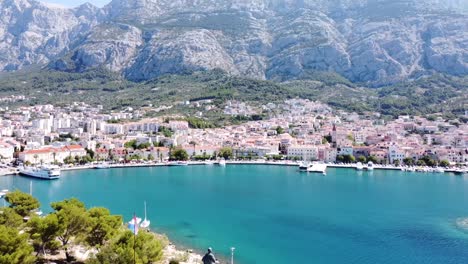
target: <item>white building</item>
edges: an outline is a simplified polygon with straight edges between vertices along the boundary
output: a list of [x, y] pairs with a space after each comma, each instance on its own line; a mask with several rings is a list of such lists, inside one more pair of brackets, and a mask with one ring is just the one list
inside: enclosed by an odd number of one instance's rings
[[405, 152], [405, 151], [400, 149], [399, 147], [395, 145], [391, 145], [388, 149], [388, 154], [389, 162], [392, 164], [396, 161], [394, 160], [398, 160], [400, 164], [403, 164], [403, 159], [406, 157]]
[[294, 146], [289, 146], [287, 149], [287, 156], [290, 158], [296, 157], [300, 157], [302, 160], [309, 161], [318, 160], [318, 150], [317, 146], [311, 145], [292, 145]]
[[44, 163], [49, 164], [56, 162], [63, 163], [64, 159], [69, 156], [74, 157], [78, 156], [79, 157], [86, 156], [86, 150], [82, 147], [78, 145], [72, 145], [58, 148], [48, 147], [40, 149], [28, 150], [24, 151], [20, 153], [18, 158], [23, 162], [28, 162], [32, 164]]

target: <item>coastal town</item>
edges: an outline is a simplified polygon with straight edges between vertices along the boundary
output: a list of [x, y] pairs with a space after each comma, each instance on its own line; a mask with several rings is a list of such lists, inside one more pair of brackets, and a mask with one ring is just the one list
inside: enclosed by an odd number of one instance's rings
[[[322, 103], [301, 99], [290, 99], [281, 104], [270, 103], [261, 107], [261, 111], [268, 114], [268, 118], [223, 127], [201, 128], [183, 116], [172, 115], [163, 117], [145, 118], [148, 109], [126, 109], [121, 111], [105, 112], [102, 106], [93, 106], [80, 102], [64, 107], [49, 105], [24, 106], [13, 109], [0, 108], [0, 156], [3, 174], [7, 174], [9, 166], [54, 164], [59, 165], [80, 165], [103, 162], [116, 163], [160, 163], [176, 160], [216, 160], [220, 158], [228, 160], [264, 160], [318, 161], [328, 163], [354, 163], [358, 162], [400, 166], [457, 166], [462, 167], [468, 165], [468, 125], [454, 120], [447, 121], [441, 116], [420, 117], [416, 116], [401, 116], [393, 120], [383, 120], [378, 113], [357, 114], [336, 110]], [[240, 102], [228, 102], [224, 110], [227, 115], [245, 116], [255, 114], [256, 109]], [[197, 102], [196, 108], [211, 109], [209, 102]], [[185, 155], [172, 155], [180, 149]]]

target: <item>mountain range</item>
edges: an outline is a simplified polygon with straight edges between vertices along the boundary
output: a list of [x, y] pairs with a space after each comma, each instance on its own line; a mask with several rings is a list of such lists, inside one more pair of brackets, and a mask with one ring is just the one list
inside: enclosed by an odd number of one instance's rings
[[220, 69], [231, 75], [264, 80], [284, 81], [298, 79], [305, 79], [317, 72], [334, 72], [353, 82], [369, 86], [383, 86], [437, 73], [459, 76], [468, 76], [468, 1], [462, 0], [236, 0], [115, 0], [100, 9], [88, 3], [75, 8], [64, 8], [32, 0], [0, 0], [0, 71], [9, 72], [33, 66], [39, 66], [66, 72], [81, 72], [97, 68], [102, 68], [115, 72], [132, 81], [148, 80], [167, 74], [181, 74], [194, 71]]

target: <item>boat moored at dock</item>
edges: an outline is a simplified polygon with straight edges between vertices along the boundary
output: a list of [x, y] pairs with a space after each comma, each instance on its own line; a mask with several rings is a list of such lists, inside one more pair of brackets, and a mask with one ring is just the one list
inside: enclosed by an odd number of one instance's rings
[[370, 171], [374, 170], [374, 165], [372, 161], [369, 161], [365, 167], [366, 170]]
[[363, 164], [360, 162], [358, 162], [358, 164], [357, 162], [355, 166], [356, 170], [363, 170], [364, 168]]
[[305, 162], [301, 162], [299, 165], [299, 171], [307, 171], [310, 165], [308, 164], [310, 163], [308, 163], [304, 161]]
[[110, 165], [107, 163], [101, 163], [97, 164], [94, 168], [97, 169], [106, 169], [110, 168]]
[[318, 173], [326, 174], [327, 165], [323, 163], [314, 163], [309, 167], [307, 168], [307, 172]]
[[49, 180], [58, 179], [60, 178], [60, 171], [58, 168], [54, 168], [42, 166], [43, 167], [23, 167], [19, 169], [19, 173], [22, 175], [30, 177]]

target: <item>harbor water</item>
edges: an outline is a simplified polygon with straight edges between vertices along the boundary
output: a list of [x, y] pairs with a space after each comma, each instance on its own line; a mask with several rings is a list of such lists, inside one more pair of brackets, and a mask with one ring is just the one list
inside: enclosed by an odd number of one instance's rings
[[423, 173], [377, 170], [368, 172], [351, 169], [329, 168], [326, 175], [299, 172], [297, 167], [290, 167], [259, 165], [227, 165], [226, 167], [206, 166], [153, 167], [65, 171], [59, 180], [51, 181], [38, 180], [20, 176], [10, 176], [0, 177], [0, 189], [19, 189], [29, 193], [30, 182], [33, 181], [33, 193], [40, 201], [44, 212], [50, 211], [49, 202], [75, 197], [85, 202], [88, 207], [99, 206], [107, 207], [115, 214], [121, 214], [128, 222], [134, 212], [141, 218], [144, 213], [144, 200], [147, 204], [147, 211], [153, 231], [166, 234], [175, 243], [202, 253], [210, 245], [216, 254], [228, 260], [231, 247], [235, 247], [235, 261], [240, 264], [273, 264], [296, 263], [327, 264], [349, 263], [370, 264], [380, 263], [421, 264], [436, 263], [453, 264], [468, 263], [468, 177], [449, 174]]

